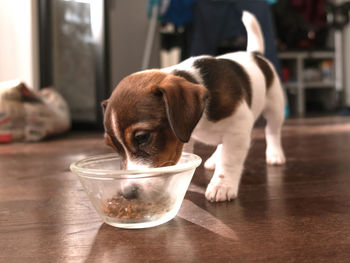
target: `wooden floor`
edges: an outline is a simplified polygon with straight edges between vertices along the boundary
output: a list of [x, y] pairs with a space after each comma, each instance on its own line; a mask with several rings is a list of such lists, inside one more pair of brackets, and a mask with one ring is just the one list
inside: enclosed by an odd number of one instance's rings
[[[238, 199], [228, 203], [210, 203], [202, 196], [211, 174], [201, 167], [197, 170], [177, 218], [159, 227], [140, 230], [123, 230], [103, 224], [89, 202], [77, 178], [69, 170], [69, 163], [87, 156], [111, 151], [104, 145], [101, 133], [71, 133], [62, 137], [38, 143], [0, 145], [0, 262], [129, 262], [337, 262], [350, 262], [350, 118], [340, 117], [297, 119], [288, 120], [284, 128], [283, 142], [288, 161], [284, 167], [266, 167], [264, 160], [264, 149], [263, 128], [256, 128], [250, 153], [247, 160]], [[197, 144], [195, 151], [203, 157], [208, 156], [212, 148]]]

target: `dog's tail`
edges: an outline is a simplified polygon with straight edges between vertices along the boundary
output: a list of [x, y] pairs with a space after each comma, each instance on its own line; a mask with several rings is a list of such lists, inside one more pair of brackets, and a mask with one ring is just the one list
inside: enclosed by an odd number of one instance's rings
[[247, 11], [243, 11], [242, 17], [242, 21], [246, 29], [247, 33], [247, 51], [250, 52], [258, 52], [262, 54], [264, 54], [264, 38], [259, 23], [254, 15]]

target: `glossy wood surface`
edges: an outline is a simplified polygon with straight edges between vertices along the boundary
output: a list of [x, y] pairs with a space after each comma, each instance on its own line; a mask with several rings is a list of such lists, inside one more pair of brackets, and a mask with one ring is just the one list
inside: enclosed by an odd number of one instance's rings
[[[201, 166], [197, 170], [177, 217], [164, 225], [148, 229], [136, 230], [119, 229], [103, 224], [91, 205], [76, 176], [69, 171], [69, 163], [87, 156], [111, 151], [103, 143], [102, 133], [81, 133], [73, 132], [64, 136], [38, 143], [24, 143], [0, 145], [0, 262], [180, 262], [350, 262], [350, 118], [340, 117], [317, 118], [288, 120], [284, 128], [283, 141], [288, 163], [281, 167], [266, 167], [264, 159], [265, 144], [262, 127], [255, 128], [253, 135], [254, 140], [247, 160], [238, 199], [228, 203], [209, 203], [203, 195], [211, 174]], [[196, 152], [205, 159], [214, 148], [196, 144]]]

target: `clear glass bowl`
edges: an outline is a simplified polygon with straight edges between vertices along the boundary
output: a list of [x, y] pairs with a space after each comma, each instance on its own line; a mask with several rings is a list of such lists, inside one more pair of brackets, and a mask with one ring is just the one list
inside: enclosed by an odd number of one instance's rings
[[183, 153], [179, 161], [176, 165], [157, 168], [151, 168], [140, 170], [121, 170], [120, 166], [121, 162], [121, 158], [116, 154], [107, 154], [90, 157], [71, 164], [70, 168], [73, 173], [77, 175], [89, 198], [98, 213], [104, 222], [115, 227], [126, 228], [144, 228], [151, 227], [165, 223], [175, 217], [179, 210], [196, 168], [201, 164], [201, 157], [188, 153]]

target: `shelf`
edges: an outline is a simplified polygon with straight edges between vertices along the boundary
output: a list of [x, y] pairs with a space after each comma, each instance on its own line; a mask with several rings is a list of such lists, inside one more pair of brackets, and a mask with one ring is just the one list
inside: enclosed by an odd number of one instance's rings
[[280, 52], [278, 56], [280, 60], [281, 59], [299, 59], [297, 58], [304, 59], [333, 59], [335, 58], [334, 51], [288, 51], [286, 52]]
[[293, 76], [294, 82], [287, 82], [283, 83], [284, 87], [296, 93], [297, 97], [297, 101], [296, 104], [297, 108], [297, 112], [299, 116], [303, 116], [305, 113], [305, 89], [316, 89], [320, 88], [323, 89], [330, 88], [335, 89], [335, 80], [305, 81], [305, 64], [309, 62], [306, 62], [312, 60], [317, 60], [316, 63], [320, 63], [324, 60], [335, 60], [335, 55], [334, 51], [326, 50], [320, 51], [293, 51], [281, 52], [277, 55], [280, 61], [287, 60], [291, 60], [296, 62], [291, 65], [295, 75]]
[[299, 85], [300, 85], [304, 88], [334, 88], [335, 84], [334, 82], [324, 81], [316, 81], [314, 82], [305, 82], [302, 84], [299, 84], [296, 82], [282, 83], [282, 85], [286, 88], [293, 89], [297, 89]]

